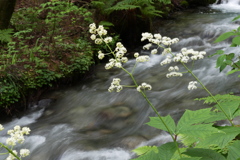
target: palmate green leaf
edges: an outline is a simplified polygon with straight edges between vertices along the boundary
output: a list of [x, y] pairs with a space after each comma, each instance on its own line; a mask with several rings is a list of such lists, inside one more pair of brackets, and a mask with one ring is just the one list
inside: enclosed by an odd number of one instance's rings
[[215, 151], [210, 149], [194, 148], [188, 148], [190, 149], [186, 149], [188, 150], [182, 154], [184, 154], [192, 157], [202, 157], [201, 160], [226, 160], [226, 158], [222, 155], [219, 153]]
[[236, 141], [231, 145], [228, 147], [228, 151], [229, 149], [228, 153], [227, 160], [236, 160], [240, 159], [240, 150], [239, 152], [240, 146], [240, 141], [238, 141], [240, 140]]
[[192, 157], [188, 158], [183, 158], [177, 160], [201, 160], [201, 157]]
[[217, 43], [229, 38], [234, 35], [237, 35], [232, 31], [228, 32], [227, 32], [220, 35], [214, 42], [215, 43]]
[[207, 109], [202, 109], [194, 111], [186, 110], [186, 111], [180, 119], [177, 125], [177, 128], [176, 132], [179, 136], [180, 141], [181, 140], [184, 145], [188, 146], [194, 143], [200, 139], [206, 138], [205, 137], [218, 132], [218, 131], [219, 130], [212, 126], [213, 124], [214, 123], [210, 123], [218, 120], [218, 117], [216, 116], [213, 117], [212, 113], [211, 115], [211, 108], [205, 108]]
[[177, 126], [178, 130], [186, 126], [189, 126], [193, 124], [198, 124], [203, 122], [211, 117], [210, 112], [211, 112], [211, 108], [206, 108], [204, 109], [200, 109], [195, 111], [187, 110], [186, 110], [178, 122]]
[[[155, 128], [163, 130], [168, 132], [168, 130], [161, 120], [160, 121], [159, 117], [150, 117], [150, 122], [146, 123], [147, 124], [150, 126], [155, 127]], [[169, 115], [165, 117], [162, 117], [163, 120], [170, 130], [172, 132], [169, 134], [174, 134], [176, 129], [176, 126], [174, 121], [170, 115]]]
[[239, 108], [239, 106], [240, 102], [238, 101], [233, 101], [229, 102], [222, 102], [220, 103], [221, 107], [220, 109], [220, 107], [217, 105], [214, 106], [220, 111], [222, 111], [221, 109], [222, 108], [228, 116], [231, 120], [232, 119], [236, 117], [234, 114], [235, 114], [235, 113]]
[[164, 144], [159, 147], [156, 148], [158, 149], [154, 149], [150, 150], [141, 156], [133, 160], [171, 160], [171, 159], [175, 153], [177, 149], [176, 145], [174, 144], [176, 143], [170, 142], [165, 144]]
[[207, 148], [212, 145], [215, 145], [221, 148], [223, 148], [231, 141], [240, 133], [240, 128], [238, 127], [227, 126], [223, 127], [218, 127], [219, 131], [220, 131], [219, 133], [215, 133], [209, 136], [208, 136], [203, 140], [199, 142], [196, 146], [196, 147], [201, 148]]
[[142, 155], [146, 153], [151, 151], [158, 152], [158, 150], [156, 146], [142, 146], [144, 147], [139, 147], [133, 150], [131, 150], [139, 156], [140, 155]]
[[240, 45], [240, 37], [234, 37], [232, 41], [234, 44]]

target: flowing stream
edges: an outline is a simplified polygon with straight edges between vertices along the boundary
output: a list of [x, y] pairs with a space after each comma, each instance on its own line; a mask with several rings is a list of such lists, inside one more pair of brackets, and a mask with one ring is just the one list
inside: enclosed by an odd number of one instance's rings
[[[131, 80], [125, 73], [118, 69], [105, 70], [103, 65], [97, 65], [93, 79], [68, 89], [64, 89], [45, 95], [45, 98], [57, 99], [47, 105], [48, 100], [42, 100], [36, 105], [32, 106], [30, 110], [25, 115], [20, 118], [16, 118], [9, 122], [0, 122], [5, 127], [4, 131], [0, 132], [0, 141], [4, 142], [7, 137], [5, 132], [16, 125], [27, 126], [31, 128], [31, 134], [25, 138], [26, 140], [22, 147], [30, 149], [31, 155], [26, 160], [128, 160], [135, 157], [131, 150], [139, 146], [146, 145], [158, 145], [171, 141], [170, 136], [164, 132], [157, 130], [144, 124], [149, 121], [149, 116], [156, 116], [146, 102], [136, 90], [132, 88], [127, 88], [118, 93], [109, 93], [107, 90], [113, 78], [117, 77], [122, 79], [121, 84], [132, 84]], [[173, 51], [176, 52], [185, 47], [200, 51], [202, 50], [206, 51], [208, 55], [215, 53], [218, 49], [224, 49], [228, 53], [234, 53], [239, 54], [239, 49], [228, 47], [230, 42], [212, 43], [222, 33], [235, 29], [239, 26], [240, 21], [232, 22], [231, 20], [240, 14], [240, 9], [239, 0], [223, 0], [221, 4], [215, 4], [205, 8], [200, 8], [183, 12], [176, 13], [176, 19], [169, 20], [158, 26], [158, 31], [161, 35], [173, 38], [178, 37], [181, 41], [172, 47]], [[167, 70], [169, 66], [160, 66], [160, 62], [165, 58], [161, 55], [151, 55], [151, 61], [139, 64], [136, 69], [134, 74], [139, 84], [145, 82], [152, 85], [152, 91], [147, 93], [150, 100], [156, 107], [162, 116], [169, 114], [177, 121], [186, 109], [196, 110], [207, 106], [198, 101], [192, 99], [199, 97], [207, 96], [206, 92], [200, 89], [189, 91], [187, 88], [189, 81], [195, 80], [190, 75], [186, 74], [180, 78], [166, 78]], [[207, 58], [200, 60], [195, 63], [194, 72], [210, 90], [214, 94], [220, 93], [223, 94], [231, 92], [238, 93], [240, 88], [237, 75], [235, 74], [226, 76], [227, 69], [220, 73], [216, 67], [216, 57]], [[135, 61], [130, 60], [124, 67], [130, 71], [133, 66]], [[139, 51], [143, 54], [150, 54], [145, 51]], [[179, 68], [183, 71], [183, 67]]]

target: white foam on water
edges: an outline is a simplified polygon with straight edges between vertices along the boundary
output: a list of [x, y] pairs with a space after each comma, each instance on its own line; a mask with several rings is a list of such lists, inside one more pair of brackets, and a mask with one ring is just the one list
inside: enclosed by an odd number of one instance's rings
[[44, 111], [44, 109], [42, 109], [40, 110], [35, 112], [28, 115], [22, 117], [18, 119], [17, 118], [10, 122], [5, 124], [3, 124], [3, 125], [5, 129], [0, 133], [3, 133], [3, 135], [6, 134], [7, 130], [13, 129], [13, 126], [14, 128], [17, 124], [18, 125], [22, 127], [26, 126], [35, 122], [36, 122], [37, 119], [42, 116], [42, 115]]
[[209, 6], [213, 9], [215, 9], [220, 10], [225, 13], [227, 12], [231, 12], [240, 13], [240, 1], [238, 0], [222, 0], [222, 3], [220, 4], [214, 4]]
[[90, 151], [81, 151], [73, 149], [70, 149], [63, 153], [61, 160], [127, 160], [131, 159], [130, 153], [127, 151], [123, 149], [119, 148], [116, 148], [112, 149], [105, 149]]

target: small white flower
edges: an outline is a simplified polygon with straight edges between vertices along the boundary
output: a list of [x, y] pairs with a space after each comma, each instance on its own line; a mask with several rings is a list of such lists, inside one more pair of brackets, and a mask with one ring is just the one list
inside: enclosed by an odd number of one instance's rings
[[144, 89], [151, 90], [152, 89], [151, 85], [148, 84], [144, 82], [145, 83], [143, 83], [137, 87], [137, 91], [140, 92], [141, 92], [142, 89], [146, 90]]
[[158, 52], [157, 49], [153, 49], [151, 52], [151, 54], [156, 54]]
[[123, 65], [119, 62], [116, 62], [115, 65], [115, 67], [121, 68], [122, 66]]
[[96, 35], [94, 34], [93, 34], [90, 36], [91, 40], [95, 40], [96, 39]]
[[139, 57], [139, 53], [137, 52], [135, 53], [134, 54], [135, 59], [136, 58]]
[[190, 81], [188, 86], [188, 90], [192, 90], [197, 89], [197, 85], [196, 87], [197, 81]]
[[159, 64], [162, 66], [163, 66], [163, 65], [171, 63], [172, 60], [170, 56], [166, 56], [168, 57]]
[[98, 53], [98, 58], [101, 59], [102, 59], [106, 56], [102, 53], [100, 53], [99, 55]]
[[122, 63], [126, 63], [128, 60], [128, 58], [126, 57], [122, 57], [121, 60]]
[[162, 55], [168, 55], [166, 54], [171, 53], [171, 48], [164, 48], [163, 53], [162, 51]]
[[154, 37], [157, 39], [161, 40], [162, 38], [163, 37], [159, 34], [154, 34]]
[[145, 45], [144, 44], [143, 49], [149, 50], [152, 45], [153, 44], [149, 43]]
[[150, 60], [150, 57], [146, 55], [142, 55], [144, 56], [140, 56], [136, 58], [136, 61], [139, 62], [145, 62]]
[[7, 137], [6, 144], [10, 146], [15, 146], [16, 144], [16, 140], [12, 137], [8, 138]]
[[20, 155], [21, 157], [25, 157], [29, 155], [30, 153], [31, 152], [27, 149], [21, 149], [20, 151]]
[[0, 130], [1, 132], [4, 128], [0, 123]]
[[113, 42], [112, 41], [112, 37], [106, 37], [105, 39], [104, 37], [104, 42], [107, 43]]
[[102, 44], [103, 41], [101, 40], [103, 39], [97, 38], [95, 40], [95, 44]]
[[154, 36], [150, 33], [146, 32], [141, 34], [143, 35], [142, 36], [141, 41], [143, 41], [147, 39], [152, 39], [153, 37]]

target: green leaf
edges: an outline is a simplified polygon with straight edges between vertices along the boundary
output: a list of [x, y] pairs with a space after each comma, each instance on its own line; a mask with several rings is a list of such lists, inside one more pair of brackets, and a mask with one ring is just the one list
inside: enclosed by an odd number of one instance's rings
[[240, 141], [238, 141], [240, 140], [236, 141], [231, 145], [228, 147], [229, 151], [228, 152], [227, 160], [238, 160], [240, 158], [240, 154], [239, 150], [240, 146]]
[[141, 156], [133, 160], [171, 160], [171, 159], [175, 153], [177, 149], [177, 148], [174, 142], [170, 142], [165, 144], [164, 144], [159, 147], [158, 146], [156, 151], [155, 149], [149, 151]]
[[[154, 127], [158, 129], [165, 130], [163, 131], [168, 131], [168, 130], [164, 124], [159, 118], [160, 117], [150, 117], [150, 122], [146, 123], [147, 124], [150, 126]], [[175, 132], [176, 126], [174, 121], [170, 115], [169, 115], [165, 117], [162, 117], [163, 120], [170, 130], [172, 135]]]
[[224, 51], [222, 50], [217, 50], [216, 53], [213, 54], [208, 56], [209, 58], [215, 56], [216, 55], [220, 55], [224, 53]]
[[240, 19], [240, 15], [236, 17], [231, 21], [237, 21], [235, 20]]
[[226, 59], [228, 60], [232, 60], [234, 58], [235, 54], [233, 53], [229, 53], [231, 54], [226, 55]]
[[[239, 101], [230, 101], [232, 102], [226, 101], [228, 102], [222, 102], [220, 103], [221, 107], [226, 114], [232, 119], [234, 118], [234, 114], [238, 108], [239, 106], [240, 101], [239, 103]], [[220, 107], [217, 105], [215, 105], [216, 108], [221, 111]]]
[[232, 30], [231, 32], [227, 32], [220, 35], [214, 42], [215, 43], [217, 43], [222, 41], [234, 35], [236, 35]]
[[185, 125], [189, 126], [193, 124], [196, 124], [204, 122], [206, 119], [210, 118], [210, 115], [209, 114], [211, 110], [211, 108], [207, 108], [203, 109], [200, 109], [195, 111], [187, 110], [186, 110], [178, 122], [177, 128], [179, 129], [183, 127], [181, 126], [187, 126]]
[[203, 148], [207, 148], [212, 145], [215, 145], [221, 147], [219, 148], [223, 148], [231, 141], [240, 133], [240, 128], [238, 127], [226, 126], [224, 127], [218, 127], [219, 131], [219, 133], [215, 133], [207, 137], [203, 140], [199, 142], [196, 146], [197, 147]]
[[202, 157], [201, 160], [226, 160], [226, 158], [222, 155], [221, 154], [216, 152], [216, 151], [210, 149], [194, 148], [188, 148], [190, 149], [186, 149], [188, 150], [182, 154], [185, 154], [192, 157]]
[[216, 63], [216, 67], [219, 67], [224, 64], [225, 58], [226, 60], [226, 55], [225, 54], [220, 56], [219, 56]]
[[200, 160], [202, 158], [200, 157], [191, 157], [189, 158], [182, 158], [177, 160]]
[[240, 45], [240, 37], [234, 37], [232, 41], [234, 44]]
[[240, 69], [236, 69], [238, 70], [232, 70], [227, 73], [227, 75], [233, 74], [234, 73], [240, 71]]
[[138, 155], [142, 155], [150, 151], [159, 152], [156, 150], [158, 150], [156, 146], [142, 146], [144, 147], [139, 147], [133, 150], [132, 151]]

